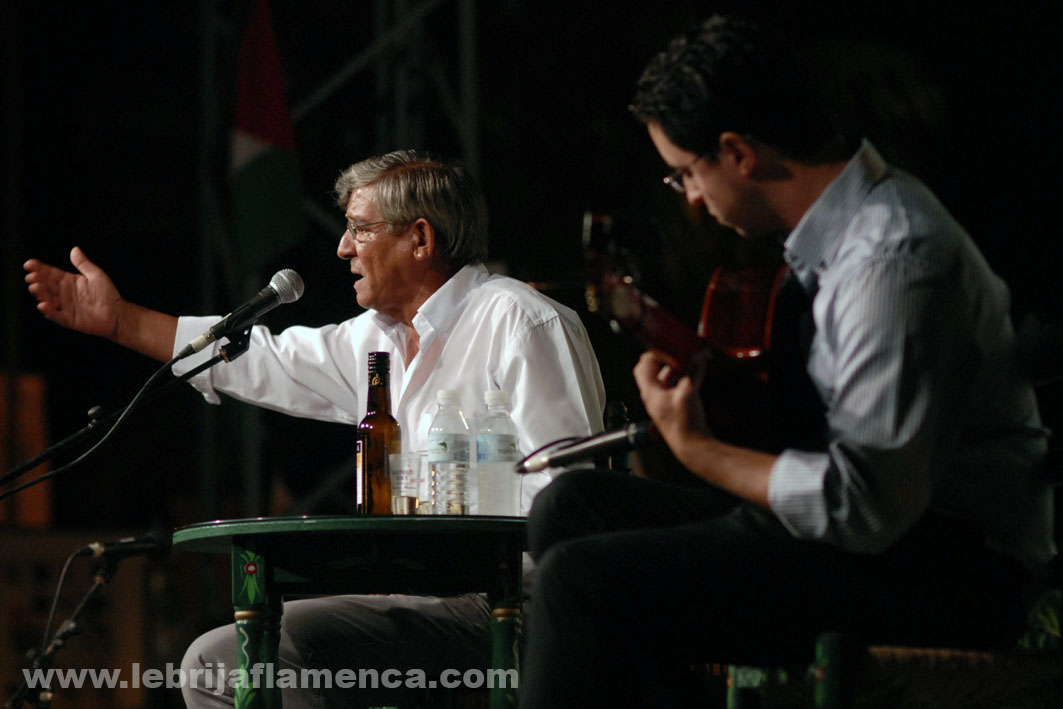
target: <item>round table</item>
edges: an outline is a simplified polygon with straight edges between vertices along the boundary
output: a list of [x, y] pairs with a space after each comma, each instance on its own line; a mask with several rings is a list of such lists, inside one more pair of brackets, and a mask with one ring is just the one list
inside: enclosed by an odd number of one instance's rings
[[[508, 517], [452, 516], [309, 516], [220, 520], [190, 525], [174, 530], [173, 543], [176, 550], [232, 555], [232, 595], [240, 652], [240, 675], [249, 681], [236, 688], [236, 708], [281, 707], [280, 690], [271, 682], [276, 665], [283, 597], [295, 595], [367, 593], [403, 593], [446, 595], [474, 592], [486, 592], [492, 612], [493, 671], [517, 673], [516, 649], [522, 596], [521, 557], [527, 546], [524, 518]], [[516, 682], [491, 689], [491, 709], [516, 706]]]

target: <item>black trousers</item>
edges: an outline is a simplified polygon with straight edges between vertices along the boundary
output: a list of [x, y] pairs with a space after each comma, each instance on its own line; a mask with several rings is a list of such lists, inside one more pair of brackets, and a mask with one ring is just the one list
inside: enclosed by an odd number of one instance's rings
[[[736, 500], [709, 486], [692, 488], [604, 471], [572, 471], [561, 476], [537, 496], [529, 521], [531, 551], [538, 564], [532, 596], [521, 682], [521, 708], [655, 706], [647, 687], [665, 685], [693, 662], [761, 664], [810, 659], [815, 635], [826, 630], [845, 631], [873, 643], [989, 647], [1016, 641], [1024, 621], [1023, 593], [1025, 574], [1017, 563], [987, 550], [974, 529], [930, 513], [890, 550], [876, 555], [852, 554], [823, 543], [794, 538], [769, 511]], [[678, 707], [683, 688], [675, 687], [667, 705]]]

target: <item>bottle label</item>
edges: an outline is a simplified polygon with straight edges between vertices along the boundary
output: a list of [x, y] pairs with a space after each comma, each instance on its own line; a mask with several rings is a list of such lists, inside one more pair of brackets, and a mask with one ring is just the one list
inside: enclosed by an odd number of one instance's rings
[[492, 462], [515, 462], [521, 459], [519, 451], [517, 437], [512, 435], [492, 433], [494, 434], [478, 434], [477, 439], [477, 463]]
[[469, 436], [465, 434], [434, 433], [429, 435], [427, 445], [427, 455], [429, 463], [469, 462]]
[[363, 441], [360, 437], [356, 442], [356, 454], [355, 471], [356, 487], [355, 500], [356, 506], [360, 509], [366, 504], [366, 492], [365, 488], [366, 480], [363, 474], [364, 468], [364, 458], [365, 454]]

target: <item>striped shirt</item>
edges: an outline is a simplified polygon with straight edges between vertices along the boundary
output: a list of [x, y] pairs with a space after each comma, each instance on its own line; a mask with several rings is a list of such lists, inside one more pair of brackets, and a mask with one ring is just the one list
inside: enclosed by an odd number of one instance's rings
[[811, 297], [815, 330], [806, 367], [826, 407], [828, 442], [825, 451], [785, 450], [772, 468], [768, 503], [794, 536], [822, 540], [856, 552], [878, 552], [890, 546], [930, 507], [973, 522], [985, 532], [989, 544], [1026, 562], [1039, 563], [1052, 553], [1050, 491], [1039, 475], [1047, 441], [1031, 386], [1017, 373], [1015, 336], [1009, 317], [1010, 299], [1007, 286], [993, 273], [969, 236], [921, 182], [887, 165], [867, 141], [809, 210], [786, 240], [786, 259]]

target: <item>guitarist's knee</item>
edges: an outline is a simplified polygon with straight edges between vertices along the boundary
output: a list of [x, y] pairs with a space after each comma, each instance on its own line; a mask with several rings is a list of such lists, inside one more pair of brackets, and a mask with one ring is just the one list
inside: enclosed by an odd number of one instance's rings
[[599, 531], [602, 525], [596, 510], [606, 478], [614, 478], [618, 475], [612, 471], [592, 470], [583, 469], [567, 472], [559, 476], [535, 497], [528, 519], [529, 552], [536, 561], [553, 545], [562, 540]]

